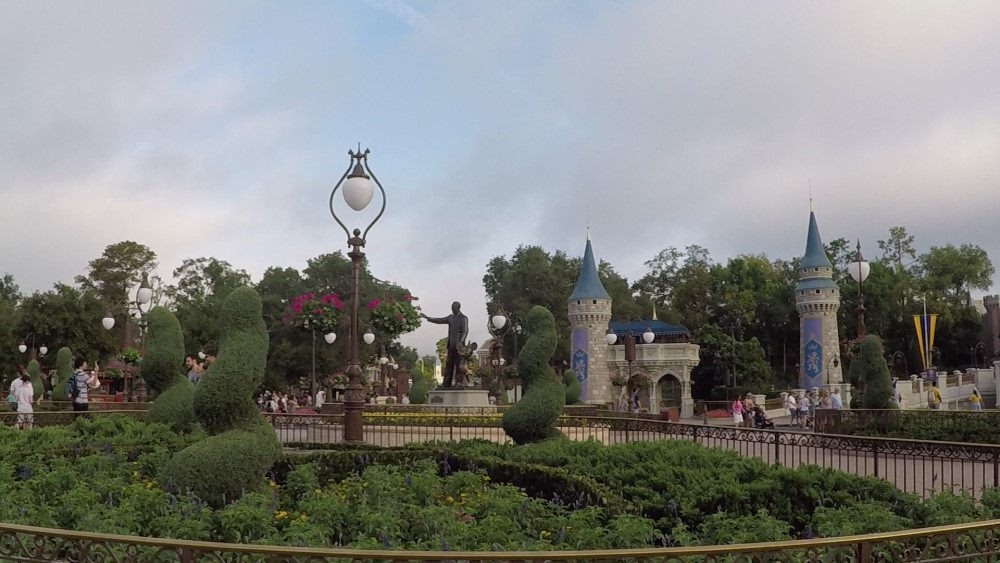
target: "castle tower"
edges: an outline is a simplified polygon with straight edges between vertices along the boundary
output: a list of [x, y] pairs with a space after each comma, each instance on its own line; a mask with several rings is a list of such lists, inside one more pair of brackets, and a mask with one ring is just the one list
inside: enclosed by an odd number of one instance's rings
[[581, 400], [591, 403], [609, 403], [615, 400], [608, 361], [609, 347], [606, 342], [605, 337], [611, 318], [612, 300], [600, 280], [588, 230], [585, 251], [577, 283], [568, 300], [568, 317], [571, 329], [571, 366], [582, 386]]
[[833, 281], [833, 266], [825, 252], [814, 213], [810, 211], [806, 250], [799, 267], [799, 280], [795, 289], [796, 308], [800, 316], [800, 362], [799, 383], [802, 388], [808, 389], [825, 385], [843, 383], [837, 315], [840, 304], [839, 286]]

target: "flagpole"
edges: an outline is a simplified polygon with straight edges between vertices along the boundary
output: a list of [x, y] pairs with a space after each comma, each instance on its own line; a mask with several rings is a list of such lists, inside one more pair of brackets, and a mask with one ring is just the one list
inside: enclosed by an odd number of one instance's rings
[[927, 370], [929, 370], [931, 366], [931, 356], [932, 356], [930, 348], [929, 331], [929, 319], [927, 315], [926, 292], [923, 295], [923, 319], [925, 358], [925, 365]]

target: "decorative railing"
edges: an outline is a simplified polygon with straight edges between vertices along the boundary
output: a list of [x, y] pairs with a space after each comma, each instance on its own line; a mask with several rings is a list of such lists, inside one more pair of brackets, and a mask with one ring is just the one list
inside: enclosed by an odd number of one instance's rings
[[203, 542], [80, 532], [0, 523], [0, 558], [4, 561], [34, 562], [115, 563], [164, 562], [194, 563], [200, 561], [223, 562], [360, 562], [365, 561], [540, 562], [717, 562], [766, 563], [785, 562], [806, 563], [849, 562], [995, 561], [1000, 554], [1000, 519], [978, 523], [911, 530], [903, 532], [752, 544], [619, 550], [568, 551], [469, 552], [451, 551], [410, 551], [326, 549]]
[[[1000, 520], [924, 529], [895, 533], [757, 544], [636, 550], [539, 552], [431, 552], [332, 550], [198, 542], [110, 535], [12, 525], [0, 523], [0, 561], [48, 562], [245, 561], [650, 561], [824, 562], [829, 561], [993, 561], [1000, 557]], [[608, 444], [669, 439], [686, 440], [791, 467], [809, 464], [888, 480], [903, 490], [926, 496], [933, 491], [964, 490], [979, 495], [985, 487], [1000, 486], [1000, 446], [812, 434], [676, 423], [614, 416], [561, 416], [557, 426], [571, 440], [596, 439]], [[470, 415], [462, 409], [438, 407], [428, 412], [366, 412], [364, 437], [370, 445], [393, 446], [436, 440], [484, 439], [506, 442], [499, 413]], [[266, 415], [283, 442], [290, 446], [334, 444], [342, 440], [342, 415], [273, 415]], [[143, 411], [120, 413], [84, 413], [62, 412], [35, 413], [36, 426], [67, 424], [76, 417], [121, 414], [143, 417]], [[17, 420], [17, 413], [2, 413], [0, 419], [5, 425]]]
[[[814, 465], [858, 475], [882, 478], [909, 492], [925, 497], [943, 490], [964, 491], [979, 496], [984, 488], [1000, 486], [1000, 446], [807, 433], [675, 423], [637, 418], [614, 417], [562, 416], [557, 423], [560, 431], [572, 440], [596, 440], [608, 444], [674, 439], [690, 441], [793, 468], [803, 465]], [[431, 441], [450, 441], [477, 439], [508, 443], [509, 439], [501, 428], [501, 415], [438, 414], [365, 414], [364, 440], [370, 445], [388, 447]], [[341, 442], [343, 431], [341, 416], [311, 415], [268, 415], [281, 441], [287, 445], [307, 444], [312, 447]]]

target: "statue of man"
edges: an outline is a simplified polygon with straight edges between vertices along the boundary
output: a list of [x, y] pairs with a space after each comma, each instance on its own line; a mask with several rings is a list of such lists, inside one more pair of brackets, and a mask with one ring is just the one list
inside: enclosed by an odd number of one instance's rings
[[431, 323], [448, 325], [447, 356], [443, 376], [443, 388], [452, 388], [455, 376], [461, 361], [460, 348], [464, 348], [468, 332], [468, 318], [460, 310], [461, 305], [458, 301], [452, 303], [452, 314], [439, 318], [431, 318], [421, 312], [420, 316]]

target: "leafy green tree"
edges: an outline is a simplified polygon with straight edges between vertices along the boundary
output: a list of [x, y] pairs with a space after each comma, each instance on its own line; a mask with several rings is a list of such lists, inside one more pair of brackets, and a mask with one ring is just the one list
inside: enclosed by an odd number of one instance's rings
[[89, 262], [86, 275], [78, 275], [74, 280], [85, 290], [94, 290], [106, 304], [114, 304], [127, 301], [131, 294], [132, 289], [140, 283], [143, 274], [151, 274], [157, 266], [156, 254], [145, 245], [131, 241], [124, 241], [107, 246], [101, 256]]
[[36, 343], [45, 343], [51, 348], [58, 346], [67, 346], [92, 363], [111, 357], [116, 348], [115, 335], [103, 328], [100, 321], [106, 313], [105, 305], [97, 293], [89, 290], [81, 290], [65, 284], [56, 284], [52, 290], [45, 292], [37, 292], [23, 299], [19, 310], [17, 333], [23, 335], [33, 334]]
[[986, 251], [976, 245], [964, 244], [957, 247], [950, 244], [941, 247], [933, 246], [924, 254], [918, 258], [919, 268], [923, 278], [923, 290], [939, 294], [954, 306], [968, 305], [969, 293], [973, 290], [986, 290], [990, 288], [995, 269]]
[[12, 275], [6, 272], [0, 279], [0, 344], [0, 375], [5, 382], [9, 380], [13, 374], [17, 373], [16, 367], [20, 361], [16, 347], [16, 341], [24, 336], [15, 333], [15, 328], [20, 324], [19, 319], [20, 312], [18, 306], [21, 300], [21, 292]]
[[184, 330], [185, 348], [189, 353], [195, 353], [203, 347], [218, 343], [221, 336], [220, 317], [222, 306], [229, 294], [237, 288], [249, 285], [250, 281], [249, 275], [243, 270], [234, 268], [229, 262], [212, 257], [211, 258], [186, 259], [173, 272], [173, 279], [178, 280], [176, 284], [167, 286], [166, 292], [172, 303], [177, 318]]

